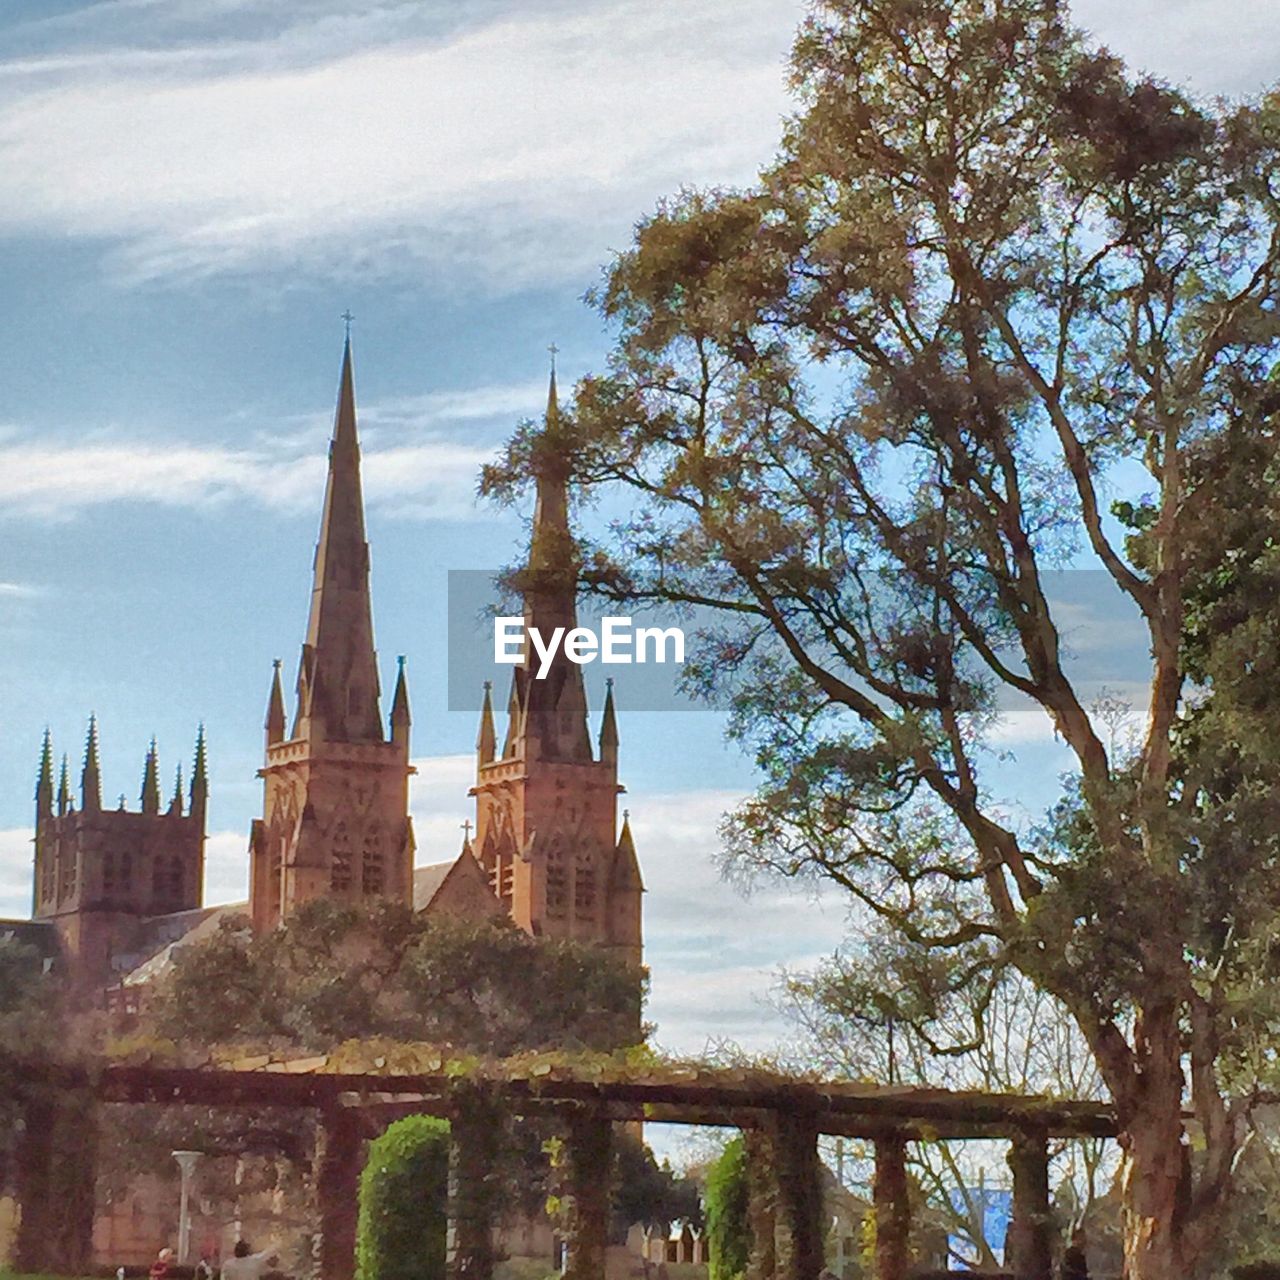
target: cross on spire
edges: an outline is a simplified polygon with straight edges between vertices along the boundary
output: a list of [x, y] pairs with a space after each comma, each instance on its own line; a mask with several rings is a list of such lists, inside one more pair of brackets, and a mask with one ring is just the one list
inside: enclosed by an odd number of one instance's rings
[[464, 843], [470, 843], [472, 827], [472, 823], [469, 818], [460, 825], [464, 832]]
[[556, 369], [556, 356], [560, 349], [553, 341], [547, 348], [551, 358], [551, 368], [553, 375]]
[[349, 341], [351, 334], [351, 327], [355, 317], [348, 308], [341, 314], [340, 318], [344, 321], [345, 329], [345, 338]]

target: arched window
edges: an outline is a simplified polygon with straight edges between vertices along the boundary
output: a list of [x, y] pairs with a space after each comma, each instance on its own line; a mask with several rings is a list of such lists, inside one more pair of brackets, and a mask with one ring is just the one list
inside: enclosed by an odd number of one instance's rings
[[384, 857], [380, 829], [376, 823], [370, 826], [364, 836], [362, 855], [362, 893], [370, 897], [385, 893], [385, 874]]
[[331, 888], [338, 892], [348, 892], [352, 884], [352, 851], [350, 835], [345, 822], [340, 821], [335, 828], [332, 841], [331, 864]]
[[548, 916], [563, 917], [567, 912], [569, 903], [568, 880], [568, 870], [563, 848], [559, 841], [555, 841], [548, 851], [546, 863], [546, 904]]
[[588, 848], [579, 848], [575, 858], [574, 899], [575, 914], [581, 917], [594, 917], [596, 909], [596, 882], [594, 861], [591, 852]]

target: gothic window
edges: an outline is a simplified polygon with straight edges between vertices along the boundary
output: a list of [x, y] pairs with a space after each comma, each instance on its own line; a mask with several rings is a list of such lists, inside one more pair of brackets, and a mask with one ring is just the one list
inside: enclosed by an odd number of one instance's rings
[[76, 891], [77, 879], [77, 860], [78, 856], [76, 850], [72, 849], [63, 853], [60, 859], [61, 880], [59, 891], [59, 899], [63, 900], [73, 897]]
[[590, 849], [578, 849], [575, 861], [574, 896], [574, 909], [576, 915], [589, 917], [594, 916], [596, 907], [595, 871]]
[[108, 898], [114, 896], [116, 890], [115, 857], [111, 851], [106, 851], [103, 856], [102, 873], [103, 894]]
[[181, 859], [177, 854], [169, 857], [168, 861], [166, 881], [166, 889], [171, 906], [175, 909], [179, 909], [183, 903], [184, 885], [184, 870]]
[[123, 894], [127, 894], [131, 891], [132, 871], [132, 857], [130, 851], [123, 851], [119, 857], [116, 877], [119, 889]]
[[153, 909], [163, 912], [177, 910], [182, 907], [184, 874], [181, 858], [176, 855], [156, 855], [152, 868], [152, 901]]
[[352, 883], [352, 851], [350, 834], [344, 822], [339, 822], [335, 829], [332, 844], [331, 877], [331, 889], [340, 892], [350, 891]]
[[564, 917], [568, 907], [568, 871], [563, 849], [559, 844], [555, 844], [547, 853], [546, 903], [548, 916]]
[[362, 893], [370, 897], [385, 893], [385, 871], [382, 845], [378, 827], [374, 823], [365, 834], [362, 857]]

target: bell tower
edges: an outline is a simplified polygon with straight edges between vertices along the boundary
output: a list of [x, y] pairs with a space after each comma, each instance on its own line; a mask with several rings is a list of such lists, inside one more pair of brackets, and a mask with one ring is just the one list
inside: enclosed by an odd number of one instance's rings
[[384, 730], [380, 709], [380, 686], [373, 630], [350, 337], [344, 349], [319, 538], [315, 555], [310, 615], [298, 671], [293, 722], [288, 732], [279, 661], [275, 665], [267, 709], [263, 816], [251, 826], [250, 906], [254, 925], [261, 930], [277, 924], [303, 903], [316, 898], [412, 900], [413, 836], [408, 811], [410, 713], [403, 659], [399, 668], [389, 727]]
[[[517, 925], [536, 936], [565, 937], [600, 943], [637, 966], [642, 958], [642, 880], [628, 820], [618, 829], [618, 738], [612, 682], [607, 692], [595, 751], [588, 726], [588, 708], [581, 668], [559, 648], [544, 678], [537, 678], [538, 664], [529, 645], [513, 673], [505, 737], [499, 750], [490, 689], [486, 686], [477, 741], [476, 831], [472, 847], [502, 905]], [[549, 636], [556, 627], [575, 628], [579, 562], [568, 516], [568, 472], [553, 368], [544, 428], [535, 451], [536, 502], [528, 564], [522, 576], [525, 624]]]

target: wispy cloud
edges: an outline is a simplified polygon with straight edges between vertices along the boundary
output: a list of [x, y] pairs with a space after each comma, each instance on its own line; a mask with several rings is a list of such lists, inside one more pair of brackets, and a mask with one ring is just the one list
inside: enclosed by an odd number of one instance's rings
[[30, 584], [4, 581], [0, 581], [0, 599], [29, 599], [37, 597], [40, 593], [40, 589]]
[[[313, 510], [323, 483], [329, 415], [317, 412], [250, 430], [242, 422], [235, 427], [243, 443], [157, 441], [130, 436], [117, 429], [98, 429], [76, 439], [40, 437], [14, 429], [0, 436], [0, 514], [61, 521], [109, 504], [130, 503], [197, 508], [241, 500], [287, 512]], [[411, 518], [468, 519], [480, 512], [473, 498], [479, 468], [492, 457], [497, 441], [516, 418], [536, 411], [545, 386], [523, 384], [497, 384], [373, 402], [360, 408], [365, 488], [369, 503], [390, 515]], [[34, 594], [35, 588], [0, 582], [0, 597]], [[495, 431], [477, 429], [487, 422]]]
[[315, 26], [293, 28], [237, 52], [212, 44], [203, 63], [192, 48], [105, 51], [82, 63], [57, 55], [39, 75], [39, 59], [0, 66], [0, 232], [94, 237], [112, 246], [117, 265], [139, 279], [310, 264], [368, 272], [389, 260], [448, 276], [460, 270], [498, 290], [590, 274], [645, 207], [684, 182], [746, 181], [772, 146], [784, 108], [783, 59], [800, 6], [768, 0], [717, 0], [694, 6], [627, 0], [614, 6], [530, 16], [514, 14], [433, 40], [405, 30], [382, 46], [320, 50]]

